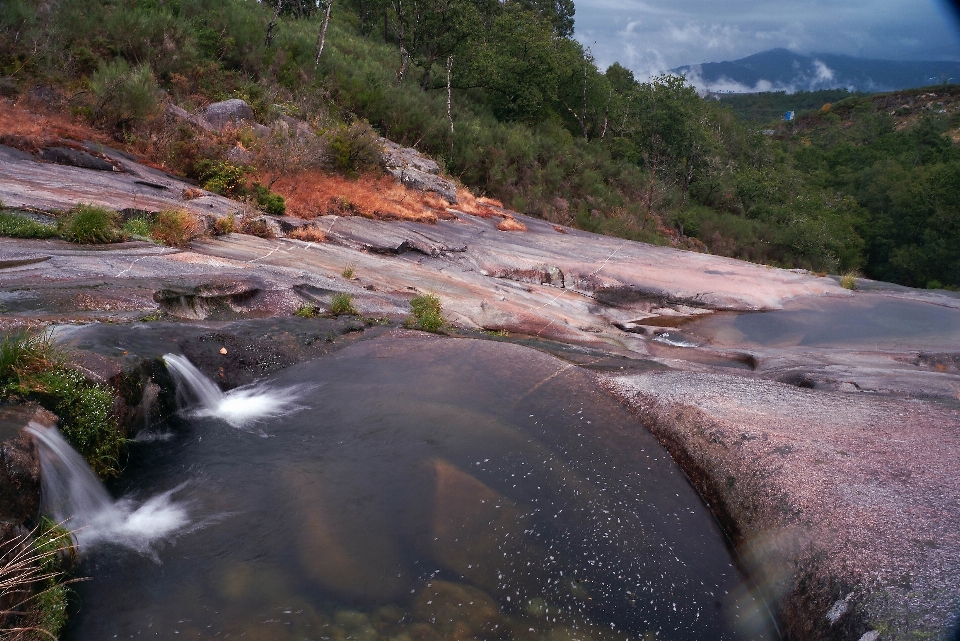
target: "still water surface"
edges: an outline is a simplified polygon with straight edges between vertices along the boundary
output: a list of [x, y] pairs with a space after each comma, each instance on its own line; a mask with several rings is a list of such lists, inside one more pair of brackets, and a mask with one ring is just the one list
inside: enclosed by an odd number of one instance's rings
[[713, 518], [669, 456], [629, 413], [598, 391], [590, 374], [527, 348], [487, 341], [391, 337], [360, 343], [328, 357], [289, 368], [266, 382], [277, 387], [309, 384], [299, 410], [241, 430], [213, 418], [191, 417], [165, 437], [137, 444], [129, 473], [112, 489], [118, 494], [148, 496], [188, 483], [175, 495], [195, 525], [148, 556], [105, 544], [88, 552], [80, 572], [94, 579], [78, 585], [80, 608], [67, 637], [76, 640], [123, 638], [214, 638], [432, 641], [457, 638], [545, 641], [644, 639], [772, 639], [764, 609], [750, 597]]

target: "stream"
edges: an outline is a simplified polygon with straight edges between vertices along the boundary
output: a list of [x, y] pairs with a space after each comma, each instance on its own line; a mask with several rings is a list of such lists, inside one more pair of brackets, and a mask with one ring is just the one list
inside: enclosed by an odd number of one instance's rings
[[590, 373], [525, 347], [488, 341], [394, 336], [360, 342], [326, 357], [292, 366], [247, 388], [224, 393], [198, 379], [185, 358], [171, 368], [188, 405], [178, 419], [157, 426], [134, 445], [128, 472], [109, 489], [124, 502], [146, 505], [157, 496], [168, 496], [183, 517], [180, 530], [151, 540], [148, 551], [105, 536], [85, 548], [78, 574], [92, 579], [76, 585], [78, 608], [65, 638], [76, 640], [123, 638], [232, 638], [282, 640], [433, 641], [441, 639], [515, 639], [519, 641], [570, 641], [644, 639], [778, 639], [765, 606], [753, 598], [713, 516], [668, 454], [634, 417], [599, 390]]

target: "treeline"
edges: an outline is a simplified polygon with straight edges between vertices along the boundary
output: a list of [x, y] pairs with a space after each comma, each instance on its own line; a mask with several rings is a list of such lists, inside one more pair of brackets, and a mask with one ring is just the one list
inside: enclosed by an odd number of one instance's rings
[[853, 97], [863, 97], [870, 94], [862, 92], [851, 92], [844, 88], [812, 91], [801, 91], [790, 93], [783, 91], [739, 94], [720, 94], [713, 96], [723, 104], [730, 107], [741, 119], [763, 123], [781, 120], [787, 111], [793, 111], [798, 115], [802, 112], [820, 110], [823, 106], [841, 101]]
[[[435, 156], [449, 173], [480, 194], [496, 197], [519, 211], [587, 229], [645, 241], [674, 244], [771, 264], [836, 272], [868, 267], [874, 241], [865, 237], [860, 196], [844, 184], [810, 176], [813, 159], [795, 160], [791, 145], [764, 137], [718, 101], [701, 99], [682, 79], [667, 76], [640, 83], [621, 65], [599, 70], [589, 51], [572, 38], [575, 14], [572, 0], [335, 0], [328, 30], [323, 31], [328, 5], [301, 0], [68, 0], [40, 5], [24, 0], [7, 0], [0, 16], [0, 70], [21, 93], [36, 85], [55, 86], [67, 93], [66, 107], [108, 128], [127, 141], [158, 135], [150, 124], [157, 114], [149, 96], [162, 95], [189, 109], [213, 100], [239, 96], [251, 103], [261, 121], [268, 122], [283, 113], [307, 119], [318, 131], [364, 119], [383, 135]], [[172, 155], [198, 152], [156, 145]], [[319, 41], [326, 47], [317, 59]]]

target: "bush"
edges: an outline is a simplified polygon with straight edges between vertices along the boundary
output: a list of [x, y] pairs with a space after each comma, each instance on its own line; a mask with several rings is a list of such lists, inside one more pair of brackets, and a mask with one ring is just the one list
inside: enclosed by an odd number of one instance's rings
[[266, 213], [270, 215], [281, 216], [286, 213], [286, 208], [285, 199], [281, 195], [271, 192], [269, 188], [258, 183], [254, 183], [254, 191], [258, 207]]
[[413, 313], [413, 318], [407, 323], [412, 326], [430, 332], [439, 332], [446, 326], [447, 322], [442, 315], [442, 307], [439, 298], [433, 294], [424, 294], [413, 298], [410, 302]]
[[200, 226], [194, 215], [182, 210], [166, 210], [158, 213], [150, 229], [150, 236], [155, 240], [165, 245], [173, 247], [183, 247], [200, 234]]
[[62, 224], [60, 232], [62, 237], [71, 242], [87, 244], [99, 244], [115, 242], [124, 238], [117, 226], [118, 215], [109, 209], [92, 205], [78, 205]]
[[95, 117], [108, 126], [122, 128], [143, 122], [158, 111], [159, 107], [158, 97], [159, 87], [148, 65], [141, 65], [133, 69], [123, 58], [118, 58], [101, 64], [89, 81], [91, 92], [99, 99], [95, 109]]
[[244, 176], [246, 168], [222, 161], [205, 159], [199, 161], [195, 164], [192, 172], [201, 183], [204, 189], [224, 196], [236, 198], [246, 195], [246, 185]]
[[857, 275], [853, 273], [848, 273], [843, 275], [840, 279], [840, 285], [844, 288], [850, 290], [856, 290], [856, 281]]
[[328, 155], [327, 162], [329, 169], [352, 176], [375, 169], [380, 166], [382, 149], [377, 136], [368, 123], [364, 121], [358, 121], [347, 127], [339, 127], [327, 133], [328, 145]]
[[338, 293], [332, 297], [330, 309], [330, 313], [336, 316], [343, 315], [359, 315], [358, 310], [354, 307], [352, 298], [349, 294], [343, 293]]
[[234, 216], [223, 216], [215, 220], [213, 228], [214, 235], [226, 235], [232, 233], [235, 227], [236, 221]]
[[0, 236], [29, 239], [41, 239], [53, 237], [57, 235], [57, 230], [56, 226], [43, 224], [25, 216], [3, 211], [0, 211]]

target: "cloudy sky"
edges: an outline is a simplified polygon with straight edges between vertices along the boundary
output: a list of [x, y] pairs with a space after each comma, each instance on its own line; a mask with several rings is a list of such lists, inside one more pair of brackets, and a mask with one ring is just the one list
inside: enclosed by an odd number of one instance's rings
[[716, 0], [576, 0], [576, 38], [592, 51], [601, 69], [616, 61], [633, 70], [640, 80], [658, 72], [683, 65], [736, 59], [772, 48], [785, 47], [800, 53], [820, 52], [845, 54], [871, 58], [906, 60], [960, 60], [960, 20], [947, 0]]

